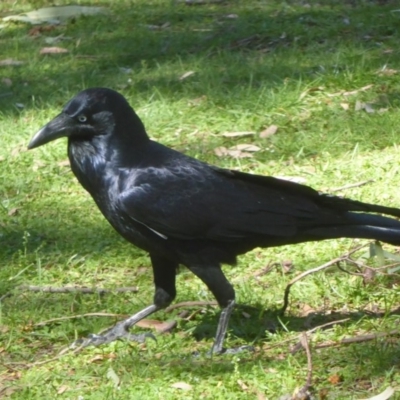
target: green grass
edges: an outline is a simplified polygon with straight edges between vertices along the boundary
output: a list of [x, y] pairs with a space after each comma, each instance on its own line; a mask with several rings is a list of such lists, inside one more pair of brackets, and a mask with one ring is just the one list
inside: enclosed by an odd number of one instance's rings
[[[303, 177], [307, 184], [324, 191], [367, 180], [374, 182], [338, 193], [349, 197], [399, 207], [400, 51], [400, 14], [397, 1], [228, 1], [224, 3], [192, 6], [168, 0], [90, 1], [81, 4], [107, 6], [110, 15], [78, 18], [37, 35], [26, 24], [7, 24], [0, 29], [1, 59], [11, 58], [25, 63], [20, 66], [0, 67], [0, 241], [0, 295], [15, 293], [0, 302], [0, 396], [22, 399], [276, 399], [305, 385], [308, 361], [304, 352], [289, 353], [301, 332], [322, 324], [348, 317], [348, 321], [312, 335], [312, 346], [355, 336], [399, 329], [399, 275], [378, 274], [370, 283], [332, 268], [304, 279], [292, 287], [290, 309], [283, 318], [278, 313], [287, 283], [299, 273], [322, 264], [365, 241], [338, 240], [254, 251], [241, 257], [239, 266], [223, 268], [235, 286], [240, 307], [235, 311], [226, 344], [231, 347], [253, 342], [257, 352], [209, 358], [205, 355], [212, 343], [218, 316], [218, 308], [190, 308], [191, 319], [178, 318], [182, 309], [155, 314], [158, 320], [176, 319], [179, 325], [170, 333], [141, 345], [120, 342], [82, 351], [45, 364], [29, 365], [53, 357], [73, 340], [112, 325], [116, 318], [79, 318], [35, 328], [36, 323], [53, 318], [96, 312], [131, 314], [151, 303], [153, 292], [150, 262], [146, 254], [125, 242], [112, 230], [66, 166], [66, 144], [60, 141], [31, 152], [24, 151], [31, 136], [77, 92], [89, 86], [106, 86], [122, 91], [139, 114], [153, 138], [180, 151], [216, 165], [267, 175]], [[318, 399], [359, 399], [378, 394], [390, 385], [400, 390], [399, 336], [313, 350], [313, 392]], [[97, 295], [20, 292], [12, 290], [23, 284], [50, 286], [140, 287], [138, 293]], [[202, 283], [184, 268], [177, 277], [178, 301], [214, 300]], [[215, 155], [215, 148], [251, 143], [262, 148], [249, 159]], [[31, 10], [48, 2], [4, 0], [0, 5], [0, 16]], [[63, 34], [67, 39], [53, 45], [68, 48], [68, 55], [39, 55], [46, 38]], [[280, 267], [255, 277], [268, 263], [290, 260], [294, 268], [285, 274]], [[272, 124], [278, 125], [278, 132], [270, 138], [259, 138], [259, 133]], [[223, 132], [254, 131], [253, 135], [227, 139]], [[371, 103], [376, 112], [355, 111], [356, 102]], [[170, 386], [179, 381], [192, 385], [188, 392]], [[356, 90], [369, 85], [373, 87], [346, 96], [337, 93]], [[147, 27], [168, 22], [169, 26], [157, 31]], [[110, 376], [110, 368], [120, 378], [119, 387]], [[178, 79], [188, 71], [196, 72], [184, 80]], [[397, 248], [384, 245], [393, 254]], [[239, 18], [225, 18], [234, 13]], [[190, 357], [197, 350], [200, 357]]]

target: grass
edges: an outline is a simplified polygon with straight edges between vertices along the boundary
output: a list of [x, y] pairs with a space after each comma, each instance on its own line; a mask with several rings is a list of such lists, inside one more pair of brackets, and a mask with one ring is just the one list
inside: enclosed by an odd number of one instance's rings
[[[312, 335], [312, 346], [349, 337], [398, 329], [399, 277], [395, 274], [378, 274], [368, 282], [333, 268], [306, 278], [293, 286], [290, 309], [283, 318], [278, 315], [286, 285], [297, 274], [331, 260], [364, 241], [339, 240], [254, 251], [240, 258], [238, 267], [223, 269], [235, 286], [240, 307], [235, 311], [227, 341], [229, 347], [253, 343], [257, 352], [210, 358], [206, 356], [216, 328], [218, 310], [211, 307], [191, 308], [191, 319], [178, 318], [180, 310], [154, 315], [159, 320], [177, 319], [179, 327], [141, 345], [118, 342], [64, 357], [46, 364], [29, 365], [51, 358], [74, 339], [110, 326], [116, 318], [81, 318], [35, 327], [36, 323], [53, 318], [101, 311], [130, 314], [151, 303], [153, 289], [148, 255], [126, 243], [106, 223], [91, 200], [74, 179], [66, 163], [66, 145], [61, 141], [31, 152], [24, 151], [31, 136], [77, 92], [89, 86], [107, 86], [121, 91], [136, 109], [154, 139], [212, 164], [256, 173], [305, 178], [307, 184], [324, 191], [371, 179], [369, 184], [338, 192], [351, 198], [398, 207], [399, 188], [400, 53], [398, 49], [400, 15], [396, 1], [315, 2], [250, 0], [191, 6], [166, 0], [109, 2], [91, 0], [84, 5], [105, 5], [109, 15], [77, 18], [45, 31], [23, 24], [7, 24], [0, 29], [1, 57], [22, 61], [22, 66], [1, 66], [0, 99], [0, 197], [0, 296], [10, 292], [15, 294], [0, 301], [0, 396], [22, 399], [58, 398], [63, 399], [276, 399], [305, 385], [307, 361], [304, 351], [289, 353], [300, 332], [334, 320], [349, 319]], [[313, 350], [313, 392], [318, 399], [360, 399], [382, 392], [388, 385], [400, 390], [399, 339], [395, 337]], [[97, 295], [20, 292], [13, 290], [23, 284], [50, 286], [140, 287], [138, 293]], [[213, 300], [206, 288], [184, 268], [179, 272], [177, 302], [192, 300]], [[254, 143], [261, 149], [247, 158], [215, 155], [215, 148]], [[1, 16], [35, 9], [46, 2], [4, 0], [0, 5]], [[46, 38], [61, 35], [68, 39], [54, 44], [70, 50], [64, 55], [39, 55]], [[255, 277], [268, 263], [290, 261], [293, 266], [286, 274], [280, 267]], [[275, 135], [261, 139], [259, 133], [272, 124], [279, 126]], [[228, 138], [224, 132], [252, 131], [254, 135]], [[372, 104], [373, 113], [355, 109], [364, 103]], [[178, 381], [191, 385], [188, 391], [171, 386]], [[179, 78], [189, 70], [195, 73], [184, 79]], [[383, 246], [394, 254], [396, 248]], [[377, 267], [375, 258], [367, 262]]]

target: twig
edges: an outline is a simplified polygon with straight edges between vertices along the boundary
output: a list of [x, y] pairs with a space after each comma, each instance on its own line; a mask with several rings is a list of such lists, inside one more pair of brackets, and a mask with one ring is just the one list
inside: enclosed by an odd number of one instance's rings
[[52, 323], [57, 322], [73, 319], [83, 318], [88, 317], [109, 317], [122, 318], [126, 318], [129, 316], [124, 314], [120, 314], [106, 313], [99, 312], [97, 313], [89, 313], [77, 315], [60, 317], [47, 320], [35, 324], [32, 326], [37, 327], [44, 326]]
[[[334, 325], [348, 321], [351, 318], [345, 318], [345, 319], [333, 321], [317, 326], [305, 332], [307, 335], [311, 334], [320, 329], [326, 328], [326, 327]], [[300, 336], [300, 341], [292, 347], [291, 351], [289, 352], [292, 354], [294, 354], [299, 351], [301, 347], [303, 347], [301, 342], [301, 338]]]
[[79, 287], [71, 286], [62, 287], [42, 286], [22, 285], [15, 288], [10, 292], [0, 297], [0, 303], [5, 299], [14, 295], [13, 291], [18, 291], [22, 292], [27, 291], [34, 292], [57, 293], [71, 293], [94, 294], [99, 294], [101, 295], [109, 293], [116, 293], [135, 292], [139, 291], [138, 287], [126, 287], [110, 289], [98, 288]]
[[63, 287], [41, 286], [23, 285], [16, 288], [16, 290], [21, 291], [43, 292], [50, 293], [71, 293], [94, 294], [116, 293], [129, 292], [138, 292], [138, 287], [126, 287], [110, 289], [98, 288], [79, 287], [69, 286]]
[[300, 280], [309, 275], [327, 268], [331, 266], [348, 258], [352, 254], [369, 245], [369, 244], [364, 244], [357, 247], [353, 249], [347, 253], [328, 262], [320, 266], [306, 271], [302, 273], [293, 279], [289, 282], [285, 289], [284, 296], [284, 303], [282, 308], [280, 312], [282, 316], [287, 308], [288, 302], [291, 286]]
[[316, 345], [314, 347], [318, 349], [321, 348], [333, 347], [338, 346], [345, 344], [359, 343], [362, 342], [371, 341], [380, 338], [389, 336], [393, 336], [400, 335], [400, 330], [392, 330], [394, 331], [386, 332], [382, 332], [375, 334], [362, 335], [343, 339], [338, 342], [327, 342]]
[[165, 309], [165, 312], [169, 312], [175, 309], [183, 307], [203, 306], [208, 306], [206, 305], [213, 306], [218, 306], [218, 303], [215, 301], [186, 301], [188, 302], [183, 302], [174, 304], [170, 306]]
[[344, 186], [328, 190], [330, 191], [328, 192], [336, 192], [349, 189], [352, 188], [359, 187], [375, 181], [371, 179], [369, 180], [363, 181], [356, 183], [344, 185]]
[[305, 349], [307, 357], [307, 377], [305, 385], [296, 393], [295, 398], [296, 399], [306, 399], [310, 398], [310, 394], [309, 390], [312, 384], [312, 375], [313, 369], [311, 352], [310, 347], [308, 342], [307, 333], [303, 332], [300, 339], [303, 348]]

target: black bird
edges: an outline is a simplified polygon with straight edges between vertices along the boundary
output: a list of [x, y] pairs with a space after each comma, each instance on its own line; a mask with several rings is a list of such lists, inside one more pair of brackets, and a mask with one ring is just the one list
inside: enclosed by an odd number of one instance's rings
[[222, 310], [212, 351], [221, 354], [230, 315], [235, 303], [235, 291], [221, 270], [221, 263], [234, 264], [237, 256], [257, 247], [267, 247], [344, 237], [374, 239], [400, 246], [400, 222], [394, 219], [367, 213], [374, 212], [400, 217], [400, 209], [371, 204], [319, 193], [310, 187], [271, 177], [254, 175], [215, 167], [175, 151], [149, 139], [143, 124], [124, 97], [117, 92], [106, 88], [91, 88], [78, 93], [65, 107], [62, 112], [40, 130], [29, 143], [29, 150], [62, 137], [68, 137], [68, 153], [72, 171], [84, 188], [88, 191], [107, 220], [126, 240], [149, 253], [153, 269], [155, 289], [154, 303], [100, 335], [93, 335], [85, 341], [85, 345], [106, 343], [122, 337], [131, 338], [128, 330], [140, 320], [169, 305], [176, 296], [175, 277], [178, 264], [184, 265], [203, 281], [215, 296]]

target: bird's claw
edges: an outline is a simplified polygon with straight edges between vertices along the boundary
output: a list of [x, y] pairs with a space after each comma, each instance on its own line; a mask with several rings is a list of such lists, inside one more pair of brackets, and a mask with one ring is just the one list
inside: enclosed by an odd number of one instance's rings
[[142, 334], [131, 334], [128, 329], [124, 323], [119, 323], [114, 326], [110, 328], [99, 334], [90, 334], [87, 338], [75, 340], [70, 347], [73, 349], [78, 347], [82, 348], [90, 346], [99, 346], [105, 344], [110, 343], [116, 340], [120, 340], [135, 341], [141, 343], [145, 342], [148, 337], [156, 341], [157, 341], [154, 335], [150, 332]]

